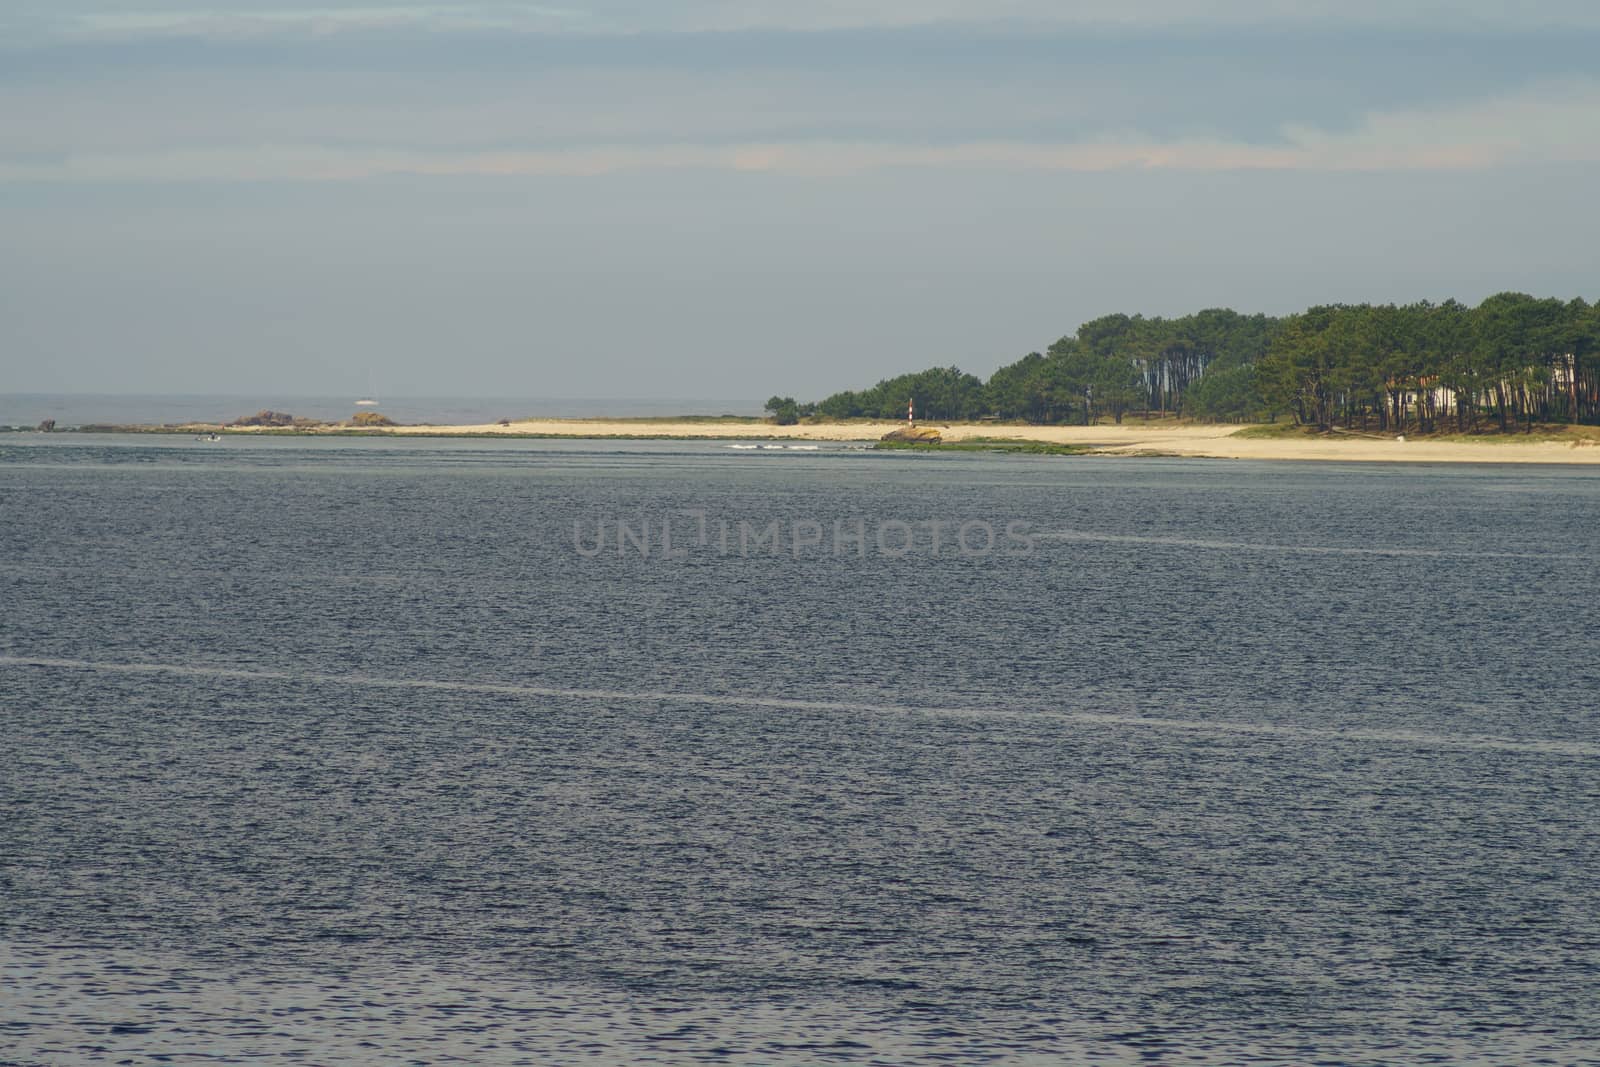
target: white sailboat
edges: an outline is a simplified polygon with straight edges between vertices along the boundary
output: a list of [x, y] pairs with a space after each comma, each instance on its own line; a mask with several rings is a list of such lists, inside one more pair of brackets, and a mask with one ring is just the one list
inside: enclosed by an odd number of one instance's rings
[[357, 407], [375, 407], [379, 406], [379, 401], [375, 397], [375, 390], [373, 387], [373, 375], [369, 368], [369, 387], [365, 395], [361, 398], [357, 399], [355, 403]]

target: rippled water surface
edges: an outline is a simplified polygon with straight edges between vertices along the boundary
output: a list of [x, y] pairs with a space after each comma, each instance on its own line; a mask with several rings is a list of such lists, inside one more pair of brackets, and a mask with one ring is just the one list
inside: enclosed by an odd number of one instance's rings
[[1600, 1063], [1600, 628], [1600, 473], [1574, 469], [1330, 465], [736, 449], [708, 443], [98, 439], [0, 438], [0, 1062], [973, 1063]]

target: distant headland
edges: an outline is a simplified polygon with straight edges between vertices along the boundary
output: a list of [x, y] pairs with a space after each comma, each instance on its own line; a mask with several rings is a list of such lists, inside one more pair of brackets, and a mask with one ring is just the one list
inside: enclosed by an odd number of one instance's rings
[[1214, 308], [1177, 318], [1116, 314], [1090, 320], [1046, 348], [996, 370], [986, 381], [950, 365], [884, 379], [868, 389], [840, 391], [812, 404], [774, 396], [767, 407], [778, 421], [796, 422], [809, 417], [898, 419], [914, 399], [914, 417], [927, 421], [1012, 420], [1035, 425], [1082, 425], [1166, 416], [1235, 424], [1288, 422], [1321, 430], [1398, 435], [1529, 433], [1554, 425], [1600, 425], [1600, 305], [1505, 292], [1472, 308], [1453, 300], [1442, 303], [1323, 305], [1281, 318]]
[[1507, 292], [1477, 304], [1322, 305], [1280, 318], [1217, 307], [1178, 318], [1109, 315], [1084, 323], [1076, 332], [997, 370], [986, 381], [950, 365], [902, 375], [810, 403], [775, 395], [765, 403], [766, 417], [727, 415], [603, 418], [505, 417], [481, 424], [402, 424], [370, 406], [336, 422], [267, 409], [229, 421], [152, 425], [37, 425], [38, 431], [234, 434], [267, 434], [669, 439], [794, 438], [816, 441], [865, 441], [913, 451], [975, 450], [1274, 459], [1600, 463], [1600, 305]]

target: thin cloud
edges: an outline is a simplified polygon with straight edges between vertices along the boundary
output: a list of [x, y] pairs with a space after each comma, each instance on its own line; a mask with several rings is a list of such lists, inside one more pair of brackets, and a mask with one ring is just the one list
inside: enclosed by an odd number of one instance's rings
[[1600, 26], [1600, 12], [1586, 0], [1549, 0], [1511, 5], [1495, 0], [1417, 0], [1401, 5], [1388, 0], [1218, 0], [1202, 5], [1189, 0], [1088, 0], [1066, 5], [1054, 0], [788, 0], [582, 0], [542, 4], [492, 0], [454, 4], [403, 0], [266, 4], [257, 0], [132, 4], [95, 0], [61, 0], [51, 3], [25, 3], [0, 19], [0, 25], [75, 36], [167, 35], [232, 37], [290, 32], [318, 34], [400, 25], [447, 31], [466, 27], [553, 32], [568, 30], [609, 33], [780, 30], [805, 31], [1010, 23], [1056, 26], [1181, 27], [1249, 27], [1303, 25], [1432, 28], [1440, 26], [1520, 29]]
[[897, 168], [982, 168], [1015, 171], [1105, 171], [1123, 169], [1210, 171], [1244, 170], [1377, 171], [1480, 169], [1528, 163], [1600, 163], [1600, 83], [1570, 81], [1538, 85], [1514, 94], [1451, 108], [1377, 112], [1344, 133], [1291, 124], [1270, 144], [1219, 139], [1154, 140], [1134, 134], [1068, 143], [990, 140], [935, 144], [815, 140], [726, 144], [594, 145], [528, 150], [454, 151], [399, 147], [389, 150], [299, 145], [234, 146], [0, 158], [0, 181], [346, 181], [400, 174], [431, 176], [586, 176], [631, 171], [699, 169], [823, 177]]

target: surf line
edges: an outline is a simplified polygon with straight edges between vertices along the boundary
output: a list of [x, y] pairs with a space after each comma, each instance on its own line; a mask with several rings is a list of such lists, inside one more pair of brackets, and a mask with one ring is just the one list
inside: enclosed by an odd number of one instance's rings
[[949, 707], [799, 699], [751, 695], [698, 693], [658, 690], [624, 690], [546, 687], [515, 683], [480, 682], [248, 669], [176, 663], [120, 662], [0, 654], [0, 668], [32, 668], [132, 675], [165, 675], [374, 688], [477, 693], [496, 695], [651, 704], [674, 703], [800, 711], [915, 716], [1034, 719], [1113, 727], [1137, 727], [1198, 733], [1251, 735], [1310, 741], [1389, 743], [1421, 747], [1446, 747], [1600, 758], [1600, 743], [1551, 739], [1520, 739], [1481, 735], [1454, 735], [1407, 731], [1324, 728], [1270, 723], [1186, 719], [1064, 710], [953, 706]]

